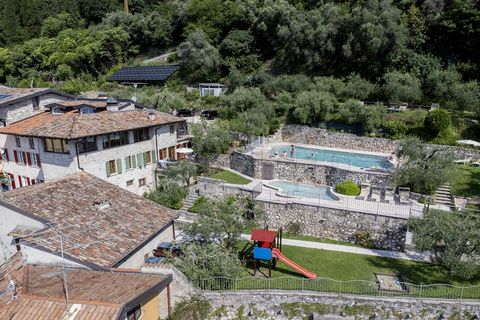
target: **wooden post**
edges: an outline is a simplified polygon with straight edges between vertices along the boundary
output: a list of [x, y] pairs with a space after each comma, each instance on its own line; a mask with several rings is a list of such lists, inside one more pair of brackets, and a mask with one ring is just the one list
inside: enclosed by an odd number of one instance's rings
[[167, 287], [167, 301], [168, 315], [169, 319], [171, 318], [172, 314], [171, 297], [171, 293], [170, 284], [168, 284]]

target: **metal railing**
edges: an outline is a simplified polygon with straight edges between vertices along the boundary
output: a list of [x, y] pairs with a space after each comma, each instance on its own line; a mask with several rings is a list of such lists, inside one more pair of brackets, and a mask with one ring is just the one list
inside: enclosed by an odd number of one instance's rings
[[416, 284], [405, 282], [398, 282], [398, 290], [393, 290], [381, 289], [378, 283], [364, 280], [358, 280], [342, 281], [326, 278], [309, 279], [294, 277], [262, 278], [251, 277], [245, 278], [235, 278], [217, 277], [194, 281], [194, 284], [204, 291], [231, 291], [254, 290], [306, 291], [352, 295], [391, 297], [427, 298], [434, 299], [480, 299], [480, 285], [470, 286], [456, 286], [448, 284]]

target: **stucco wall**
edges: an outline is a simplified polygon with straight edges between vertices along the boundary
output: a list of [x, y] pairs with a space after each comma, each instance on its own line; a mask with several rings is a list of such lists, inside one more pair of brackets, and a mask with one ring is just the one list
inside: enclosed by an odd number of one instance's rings
[[22, 256], [23, 256], [27, 264], [53, 264], [53, 265], [65, 264], [76, 267], [85, 267], [84, 265], [77, 263], [67, 259], [63, 260], [60, 255], [56, 255], [51, 253], [46, 252], [30, 246], [21, 245]]
[[141, 305], [142, 314], [141, 319], [144, 320], [158, 320], [160, 313], [160, 301], [158, 296], [156, 296], [145, 302]]
[[8, 233], [18, 226], [22, 226], [29, 227], [37, 229], [41, 229], [44, 225], [38, 221], [25, 216], [18, 213], [4, 206], [0, 205], [0, 265], [13, 255], [16, 251], [15, 245], [11, 245], [13, 238], [7, 235]]
[[146, 254], [151, 256], [154, 248], [155, 250], [161, 242], [171, 242], [173, 239], [173, 227], [174, 226], [170, 225], [153, 239], [146, 244], [131, 256], [125, 261], [118, 266], [118, 268], [124, 268], [131, 269], [129, 268], [137, 269], [144, 265], [145, 260], [144, 259]]

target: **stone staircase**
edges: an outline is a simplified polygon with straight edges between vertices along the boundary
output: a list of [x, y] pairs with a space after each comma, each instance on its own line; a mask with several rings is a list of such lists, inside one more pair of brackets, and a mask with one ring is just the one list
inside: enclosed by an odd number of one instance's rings
[[188, 212], [188, 209], [193, 206], [195, 202], [199, 197], [197, 193], [191, 190], [190, 191], [185, 199], [184, 199], [182, 208], [178, 211], [179, 215], [179, 217], [174, 222], [182, 224], [186, 223], [190, 223], [194, 221], [198, 216], [196, 213]]
[[434, 200], [436, 204], [442, 204], [451, 207], [455, 207], [453, 196], [452, 197], [450, 186], [449, 184], [444, 184], [446, 185], [441, 186], [436, 192], [434, 196]]

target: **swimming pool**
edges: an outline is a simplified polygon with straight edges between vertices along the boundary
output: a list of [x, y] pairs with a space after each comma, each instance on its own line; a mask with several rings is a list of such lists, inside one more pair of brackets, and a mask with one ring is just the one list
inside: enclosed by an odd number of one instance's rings
[[[326, 162], [339, 163], [360, 168], [376, 168], [389, 169], [393, 168], [393, 164], [384, 160], [384, 156], [367, 154], [355, 152], [338, 151], [327, 149], [302, 147], [300, 146], [295, 146], [294, 157], [296, 159], [319, 161]], [[276, 152], [280, 160], [284, 154], [288, 160], [291, 156], [291, 150], [289, 145], [280, 145], [271, 147], [271, 156], [274, 157]]]
[[329, 192], [328, 187], [324, 186], [318, 186], [311, 184], [307, 184], [295, 183], [287, 181], [273, 181], [268, 183], [268, 185], [281, 190], [281, 195], [292, 196], [320, 199], [325, 200], [337, 200], [337, 198]]

